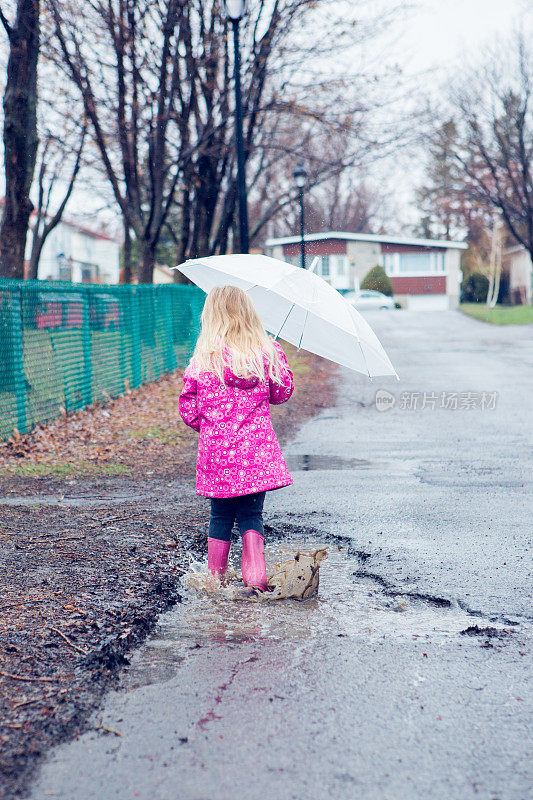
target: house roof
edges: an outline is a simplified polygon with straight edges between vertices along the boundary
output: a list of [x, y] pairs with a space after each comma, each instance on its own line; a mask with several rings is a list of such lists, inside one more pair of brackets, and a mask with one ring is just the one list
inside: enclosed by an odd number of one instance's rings
[[[409, 245], [425, 247], [436, 247], [450, 249], [468, 249], [468, 244], [464, 242], [456, 242], [449, 240], [435, 240], [370, 234], [332, 231], [326, 231], [326, 232], [306, 234], [303, 239], [310, 242], [331, 239], [372, 242], [392, 244]], [[297, 243], [301, 241], [301, 236], [292, 236], [288, 237], [274, 238], [266, 240], [266, 246], [273, 246]]]
[[[116, 242], [120, 244], [122, 240], [120, 237], [110, 235], [100, 230], [96, 230], [79, 224], [64, 217], [62, 217], [59, 224], [65, 225], [79, 232], [96, 239]], [[30, 221], [36, 217], [37, 213], [34, 208], [30, 215]], [[5, 197], [0, 197], [0, 209], [5, 205]]]
[[93, 238], [103, 240], [115, 242], [120, 244], [121, 240], [119, 237], [110, 235], [99, 230], [91, 229], [67, 219], [62, 219], [61, 222], [77, 231]]

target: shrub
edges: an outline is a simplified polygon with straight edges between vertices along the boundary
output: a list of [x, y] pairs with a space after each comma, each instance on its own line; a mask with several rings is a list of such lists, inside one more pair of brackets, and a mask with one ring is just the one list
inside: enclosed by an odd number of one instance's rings
[[461, 302], [467, 302], [482, 303], [486, 301], [488, 292], [489, 282], [488, 278], [480, 272], [472, 272], [463, 282], [461, 286]]
[[360, 285], [360, 290], [369, 290], [378, 291], [388, 296], [393, 296], [393, 288], [392, 283], [382, 266], [376, 265], [367, 274], [362, 281]]

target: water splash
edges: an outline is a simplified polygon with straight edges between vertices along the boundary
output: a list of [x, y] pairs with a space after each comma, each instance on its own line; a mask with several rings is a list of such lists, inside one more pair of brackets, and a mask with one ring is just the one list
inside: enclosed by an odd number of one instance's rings
[[317, 596], [319, 587], [319, 575], [320, 565], [327, 556], [327, 548], [320, 548], [304, 553], [298, 548], [290, 557], [273, 565], [268, 572], [268, 592], [261, 592], [252, 588], [244, 587], [241, 575], [233, 567], [229, 566], [224, 577], [214, 576], [207, 570], [205, 562], [192, 562], [189, 571], [182, 576], [182, 585], [195, 591], [198, 595], [209, 596], [227, 600], [249, 600], [258, 602], [288, 599], [297, 600], [308, 600]]

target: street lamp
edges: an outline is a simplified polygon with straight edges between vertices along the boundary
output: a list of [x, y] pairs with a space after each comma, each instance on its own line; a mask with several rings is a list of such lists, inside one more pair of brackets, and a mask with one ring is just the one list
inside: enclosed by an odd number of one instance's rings
[[234, 73], [235, 95], [236, 137], [237, 170], [238, 188], [239, 220], [240, 248], [241, 253], [248, 253], [249, 249], [248, 220], [247, 208], [245, 162], [244, 151], [242, 106], [241, 87], [241, 64], [240, 57], [239, 24], [246, 11], [246, 0], [225, 0], [226, 12], [233, 26], [234, 48]]
[[304, 222], [304, 211], [303, 196], [304, 190], [307, 180], [307, 173], [302, 162], [297, 164], [293, 174], [294, 179], [299, 191], [300, 215], [300, 227], [301, 249], [301, 268], [306, 269], [305, 256]]

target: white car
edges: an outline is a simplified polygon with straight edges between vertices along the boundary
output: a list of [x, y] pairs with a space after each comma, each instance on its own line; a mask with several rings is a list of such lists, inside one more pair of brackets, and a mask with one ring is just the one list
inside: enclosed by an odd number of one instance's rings
[[344, 294], [344, 298], [359, 311], [366, 310], [387, 310], [395, 308], [394, 299], [380, 292], [372, 290], [362, 290], [358, 292], [352, 291]]

